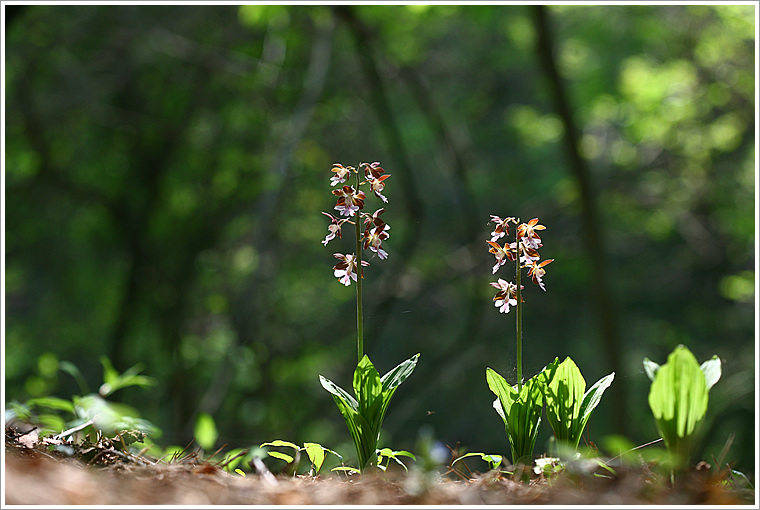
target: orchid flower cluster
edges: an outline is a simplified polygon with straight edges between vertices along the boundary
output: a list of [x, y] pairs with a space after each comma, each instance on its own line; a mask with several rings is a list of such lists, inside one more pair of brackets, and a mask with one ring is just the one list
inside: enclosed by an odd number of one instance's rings
[[[544, 267], [555, 259], [540, 260], [539, 250], [543, 245], [540, 237], [537, 231], [547, 228], [539, 223], [538, 218], [534, 218], [525, 223], [520, 223], [520, 220], [513, 217], [503, 219], [498, 216], [491, 215], [491, 221], [497, 225], [491, 234], [491, 239], [485, 242], [489, 245], [489, 253], [494, 254], [496, 262], [491, 272], [495, 274], [507, 261], [516, 262], [516, 269], [517, 283], [509, 282], [501, 278], [489, 284], [499, 291], [494, 297], [494, 303], [501, 313], [508, 313], [511, 306], [517, 306], [519, 300], [524, 303], [520, 292], [524, 288], [520, 283], [520, 277], [519, 272], [521, 268], [528, 268], [528, 275], [542, 290], [546, 290], [542, 279], [546, 272]], [[516, 225], [515, 241], [511, 243], [507, 242], [501, 247], [497, 241], [509, 233], [509, 223]]]
[[[388, 254], [381, 245], [389, 236], [390, 227], [381, 217], [385, 208], [380, 208], [371, 214], [363, 211], [366, 197], [360, 186], [368, 184], [371, 191], [386, 204], [389, 200], [383, 195], [385, 180], [391, 175], [386, 173], [378, 161], [370, 164], [361, 162], [357, 168], [336, 163], [331, 170], [334, 174], [330, 182], [331, 186], [341, 186], [331, 192], [338, 198], [334, 209], [339, 212], [339, 219], [326, 212], [321, 212], [332, 221], [328, 227], [328, 234], [322, 242], [325, 246], [334, 238], [342, 238], [342, 227], [346, 222], [356, 226], [356, 252], [352, 254], [335, 253], [332, 255], [340, 261], [333, 267], [334, 274], [344, 286], [349, 286], [352, 280], [357, 282], [357, 274], [363, 278], [363, 268], [369, 265], [368, 261], [362, 260], [361, 249], [368, 249], [382, 259], [386, 259]], [[355, 185], [345, 184], [352, 176], [355, 176]], [[359, 226], [363, 225], [363, 231]]]

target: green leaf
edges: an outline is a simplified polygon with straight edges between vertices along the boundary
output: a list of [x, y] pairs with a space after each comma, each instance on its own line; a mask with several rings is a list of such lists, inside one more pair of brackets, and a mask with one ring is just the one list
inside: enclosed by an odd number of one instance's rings
[[506, 412], [510, 439], [514, 464], [523, 463], [532, 465], [532, 455], [540, 424], [543, 405], [543, 394], [545, 386], [539, 376], [535, 376], [524, 383], [517, 399], [512, 404], [510, 409]]
[[354, 411], [358, 411], [358, 403], [354, 397], [328, 379], [320, 375], [319, 377], [321, 385], [336, 398], [338, 398], [345, 403], [348, 407]]
[[525, 462], [531, 457], [538, 431], [543, 403], [543, 378], [537, 375], [527, 381], [519, 392], [507, 383], [505, 379], [493, 370], [487, 367], [486, 377], [489, 387], [499, 400], [499, 405], [495, 401], [494, 406], [498, 413], [501, 407], [500, 415], [505, 422], [505, 427], [512, 451], [513, 463]]
[[501, 417], [504, 422], [506, 427], [507, 419], [507, 418], [503, 407], [501, 403], [501, 399], [498, 397], [492, 402], [492, 407], [496, 410], [497, 414]]
[[[669, 451], [674, 454], [681, 464], [687, 463], [691, 454], [693, 435], [696, 427], [706, 414], [709, 390], [705, 374], [688, 348], [679, 344], [668, 357], [667, 363], [660, 367], [651, 385], [648, 400], [659, 431], [664, 440]], [[707, 367], [714, 385], [715, 377], [715, 366], [713, 360]]]
[[505, 409], [508, 409], [517, 396], [516, 390], [510, 386], [502, 376], [489, 367], [486, 370], [486, 378], [489, 388], [497, 397], [498, 405], [494, 401], [494, 407], [499, 415], [503, 418], [506, 426], [507, 420]]
[[103, 380], [104, 384], [113, 385], [116, 381], [119, 375], [113, 366], [109, 358], [104, 355], [100, 357], [100, 361], [103, 367]]
[[720, 379], [722, 374], [720, 358], [715, 354], [712, 358], [702, 363], [700, 367], [705, 376], [708, 391]]
[[374, 453], [375, 449], [376, 443], [371, 441], [372, 433], [368, 422], [359, 413], [359, 405], [355, 399], [344, 390], [327, 379], [320, 375], [320, 381], [323, 387], [332, 393], [335, 402], [344, 418], [355, 446], [361, 466], [364, 467]]
[[89, 388], [80, 370], [71, 362], [65, 360], [59, 361], [59, 369], [64, 372], [67, 373], [74, 378], [78, 385], [80, 390], [80, 394], [84, 395], [90, 393]]
[[299, 446], [291, 442], [286, 441], [277, 439], [271, 442], [263, 443], [259, 446], [262, 448], [266, 446], [283, 447], [289, 447], [299, 451], [300, 447]]
[[383, 393], [384, 392], [395, 389], [411, 375], [416, 367], [420, 354], [418, 353], [411, 358], [401, 363], [389, 372], [382, 376], [381, 380]]
[[331, 469], [331, 471], [343, 471], [357, 474], [361, 472], [360, 470], [349, 466], [339, 466]]
[[326, 454], [325, 451], [326, 449], [319, 444], [315, 443], [305, 442], [304, 447], [311, 463], [314, 465], [315, 473], [319, 473], [320, 470], [325, 459]]
[[494, 454], [488, 454], [477, 452], [471, 452], [459, 457], [451, 463], [452, 465], [461, 460], [470, 457], [478, 457], [488, 463], [491, 469], [496, 469], [501, 463], [503, 459], [503, 456]]
[[224, 470], [229, 472], [234, 470], [244, 459], [250, 452], [248, 449], [239, 448], [235, 448], [227, 452], [224, 456], [222, 464]]
[[382, 385], [380, 375], [371, 362], [366, 354], [358, 363], [354, 373], [353, 382], [353, 388], [359, 404], [359, 413], [367, 418], [369, 409], [375, 402], [382, 392]]
[[596, 382], [590, 389], [586, 391], [586, 382], [577, 366], [571, 358], [567, 357], [560, 365], [557, 358], [540, 375], [546, 383], [546, 393], [545, 397], [547, 417], [554, 432], [557, 441], [577, 449], [583, 431], [594, 409], [599, 403], [604, 392], [614, 378], [614, 372]]
[[643, 365], [646, 373], [650, 380], [650, 381], [654, 381], [656, 374], [660, 367], [661, 366], [652, 361], [645, 357], [643, 361]]
[[692, 353], [685, 346], [679, 346], [668, 356], [668, 362], [661, 367], [650, 389], [649, 402], [656, 419], [667, 422], [674, 422], [678, 437], [685, 437], [693, 432], [695, 425], [705, 414], [708, 402], [707, 383], [704, 375]]
[[547, 417], [558, 441], [571, 444], [577, 448], [576, 439], [580, 440], [580, 434], [574, 434], [574, 425], [579, 421], [581, 405], [586, 387], [586, 382], [574, 361], [568, 356], [562, 363], [558, 365], [546, 389], [546, 405]]
[[142, 375], [138, 375], [144, 368], [140, 362], [126, 370], [123, 374], [119, 374], [114, 368], [109, 359], [105, 356], [101, 356], [100, 360], [104, 370], [103, 378], [104, 382], [99, 389], [98, 392], [101, 396], [106, 397], [120, 389], [131, 386], [153, 386], [158, 383], [154, 378]]
[[194, 429], [194, 436], [198, 444], [205, 450], [209, 450], [213, 448], [218, 437], [218, 432], [214, 420], [209, 413], [200, 413], [197, 418]]
[[407, 451], [394, 451], [389, 448], [383, 448], [377, 451], [378, 461], [378, 467], [385, 469], [380, 466], [384, 457], [385, 458], [392, 459], [400, 465], [407, 471], [406, 465], [397, 457], [401, 456], [405, 456], [411, 458], [416, 461], [416, 457], [411, 453]]
[[73, 414], [74, 412], [74, 406], [73, 402], [56, 397], [49, 396], [51, 397], [42, 397], [31, 399], [26, 402], [26, 406], [35, 406], [66, 411]]
[[555, 356], [555, 360], [543, 368], [536, 376], [545, 386], [549, 385], [553, 379], [557, 369], [559, 365], [559, 358]]
[[271, 451], [266, 453], [273, 458], [275, 458], [283, 460], [289, 464], [293, 462], [294, 458], [295, 457], [276, 451]]
[[614, 379], [615, 371], [595, 383], [584, 395], [580, 410], [580, 419], [575, 432], [579, 438], [576, 442], [576, 447], [588, 421], [592, 413], [600, 402], [604, 392], [610, 386]]
[[376, 458], [376, 448], [382, 423], [391, 399], [397, 388], [413, 371], [416, 365], [419, 353], [408, 360], [404, 361], [381, 378], [368, 356], [364, 356], [359, 362], [354, 372], [353, 387], [356, 398], [352, 397], [344, 390], [320, 375], [321, 385], [331, 393], [343, 416], [356, 447], [360, 468], [363, 469]]

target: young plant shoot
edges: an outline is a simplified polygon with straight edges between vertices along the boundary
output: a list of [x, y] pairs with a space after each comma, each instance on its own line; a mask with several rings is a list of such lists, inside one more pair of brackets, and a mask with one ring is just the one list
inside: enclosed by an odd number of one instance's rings
[[[512, 452], [512, 464], [531, 464], [533, 450], [538, 432], [541, 415], [545, 382], [543, 377], [535, 376], [523, 384], [522, 363], [522, 323], [521, 316], [523, 299], [522, 294], [521, 273], [523, 269], [527, 269], [527, 274], [542, 290], [546, 290], [542, 279], [546, 272], [545, 268], [553, 259], [541, 261], [538, 250], [542, 247], [542, 241], [537, 231], [546, 229], [535, 217], [525, 224], [513, 217], [501, 218], [492, 214], [491, 220], [496, 226], [491, 234], [491, 239], [486, 242], [496, 261], [492, 271], [494, 274], [509, 261], [514, 263], [515, 281], [507, 281], [501, 278], [489, 284], [499, 290], [493, 300], [500, 313], [509, 313], [511, 308], [515, 308], [516, 324], [517, 383], [513, 386], [491, 368], [486, 369], [486, 379], [490, 389], [497, 397], [493, 404], [495, 409], [504, 421]], [[514, 243], [505, 242], [503, 246], [498, 243], [499, 239], [509, 235], [510, 223], [515, 226]]]
[[699, 426], [707, 411], [709, 389], [721, 378], [721, 363], [717, 355], [699, 365], [695, 357], [687, 347], [679, 344], [668, 357], [667, 363], [661, 366], [646, 358], [643, 363], [646, 372], [652, 382], [649, 393], [648, 401], [656, 422], [657, 427], [675, 463], [676, 471], [688, 466], [691, 459]]
[[[331, 191], [338, 198], [334, 208], [340, 214], [337, 218], [326, 212], [321, 213], [330, 219], [328, 234], [322, 242], [325, 246], [333, 239], [343, 237], [342, 228], [347, 223], [354, 226], [355, 240], [353, 253], [333, 253], [338, 262], [333, 268], [334, 276], [346, 287], [356, 282], [357, 346], [358, 363], [354, 373], [353, 382], [354, 397], [331, 381], [320, 375], [320, 381], [323, 387], [331, 393], [349, 429], [356, 448], [361, 472], [371, 465], [379, 466], [378, 455], [381, 451], [377, 449], [381, 425], [386, 413], [391, 397], [399, 385], [410, 376], [416, 366], [419, 353], [400, 364], [382, 377], [364, 353], [363, 335], [362, 294], [363, 268], [371, 265], [363, 257], [362, 250], [367, 250], [374, 257], [384, 260], [389, 256], [383, 248], [383, 242], [388, 239], [390, 226], [380, 217], [385, 211], [381, 207], [371, 214], [364, 211], [366, 196], [360, 187], [365, 186], [385, 204], [389, 201], [383, 194], [386, 180], [390, 177], [378, 162], [370, 163], [360, 163], [357, 168], [334, 163], [330, 185], [336, 188]], [[381, 457], [388, 457], [383, 449]]]

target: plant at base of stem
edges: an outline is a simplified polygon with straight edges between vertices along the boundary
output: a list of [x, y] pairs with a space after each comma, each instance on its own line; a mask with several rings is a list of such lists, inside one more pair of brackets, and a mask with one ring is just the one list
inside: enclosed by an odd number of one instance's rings
[[320, 381], [323, 387], [332, 394], [335, 402], [344, 418], [356, 447], [360, 470], [364, 471], [371, 463], [377, 465], [378, 445], [381, 426], [391, 399], [399, 385], [407, 379], [415, 369], [419, 354], [417, 354], [381, 377], [366, 355], [359, 362], [354, 373], [353, 388], [356, 398], [320, 374]]
[[[331, 186], [341, 186], [331, 192], [338, 198], [334, 208], [343, 218], [339, 219], [326, 212], [321, 213], [330, 218], [327, 237], [321, 242], [326, 246], [333, 239], [342, 237], [342, 228], [345, 223], [354, 224], [355, 238], [355, 252], [347, 254], [333, 253], [339, 261], [333, 268], [334, 274], [345, 287], [356, 281], [357, 347], [358, 364], [354, 372], [353, 385], [354, 397], [331, 381], [319, 375], [323, 387], [331, 393], [349, 429], [357, 451], [361, 472], [373, 464], [383, 469], [382, 459], [400, 461], [397, 457], [409, 453], [377, 448], [381, 426], [391, 398], [398, 386], [410, 376], [416, 366], [419, 353], [381, 377], [369, 359], [364, 353], [362, 295], [363, 268], [369, 266], [369, 262], [362, 259], [362, 250], [368, 250], [382, 260], [389, 256], [381, 244], [389, 238], [389, 225], [380, 217], [385, 211], [381, 207], [372, 214], [364, 212], [366, 196], [360, 186], [367, 185], [372, 193], [386, 204], [389, 200], [382, 194], [385, 188], [385, 181], [390, 177], [378, 162], [370, 163], [360, 163], [357, 168], [334, 163], [332, 170]], [[344, 184], [353, 177], [354, 185]]]
[[[521, 223], [519, 219], [512, 217], [502, 218], [491, 214], [491, 221], [497, 225], [491, 234], [491, 239], [486, 242], [496, 261], [492, 271], [494, 274], [509, 261], [515, 264], [515, 283], [500, 278], [490, 284], [499, 290], [492, 300], [501, 313], [509, 313], [511, 306], [516, 309], [516, 348], [517, 384], [513, 386], [491, 368], [486, 369], [486, 378], [490, 389], [497, 397], [493, 407], [504, 421], [507, 434], [511, 447], [513, 464], [532, 464], [532, 453], [537, 435], [543, 406], [543, 395], [546, 382], [544, 377], [534, 376], [523, 384], [522, 361], [522, 317], [523, 291], [521, 269], [528, 268], [528, 275], [535, 284], [545, 291], [542, 279], [546, 272], [545, 267], [554, 260], [548, 259], [540, 262], [539, 250], [542, 246], [542, 241], [537, 231], [546, 229], [536, 217], [525, 223]], [[514, 243], [507, 242], [502, 246], [497, 242], [500, 238], [508, 236], [510, 224], [516, 225]]]
[[538, 375], [531, 378], [518, 390], [516, 386], [510, 386], [503, 377], [489, 367], [486, 371], [487, 382], [491, 390], [497, 397], [492, 405], [504, 422], [511, 449], [513, 465], [523, 464], [532, 465], [532, 455], [538, 432], [543, 404], [543, 393], [544, 381]]
[[268, 456], [285, 461], [287, 464], [286, 468], [290, 467], [290, 474], [294, 476], [297, 474], [298, 465], [300, 460], [300, 451], [306, 451], [310, 464], [309, 475], [316, 477], [319, 473], [328, 453], [335, 455], [342, 463], [342, 456], [336, 452], [325, 447], [317, 443], [305, 442], [302, 447], [290, 442], [277, 439], [271, 442], [261, 444], [259, 448], [272, 447], [284, 447], [293, 449], [293, 455], [286, 454], [278, 451], [267, 451]]

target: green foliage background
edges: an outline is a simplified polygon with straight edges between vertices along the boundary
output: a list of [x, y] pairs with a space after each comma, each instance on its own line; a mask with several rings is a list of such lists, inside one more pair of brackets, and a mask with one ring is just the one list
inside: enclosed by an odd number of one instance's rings
[[[397, 396], [384, 424], [384, 445], [412, 450], [419, 431], [428, 426], [443, 443], [502, 454], [509, 449], [482, 372], [487, 365], [514, 379], [514, 321], [492, 307], [491, 258], [485, 246], [489, 214], [539, 217], [545, 226], [543, 256], [556, 259], [545, 278], [548, 292], [526, 284], [524, 363], [527, 378], [556, 357], [572, 356], [589, 382], [615, 370], [617, 376], [590, 423], [590, 438], [602, 447], [604, 436], [621, 432], [637, 445], [658, 437], [646, 400], [649, 384], [640, 361], [646, 356], [661, 364], [677, 343], [687, 344], [699, 360], [718, 354], [724, 361], [724, 377], [711, 393], [705, 456], [720, 449], [732, 432], [738, 437], [729, 456], [742, 469], [754, 470], [755, 386], [755, 42], [754, 5], [548, 6], [548, 28], [538, 28], [535, 6], [141, 6], [30, 6], [9, 10], [5, 36], [5, 401], [77, 393], [76, 381], [56, 369], [58, 360], [73, 361], [93, 386], [101, 379], [100, 355], [108, 356], [120, 372], [140, 361], [161, 384], [150, 390], [126, 388], [122, 398], [161, 428], [163, 444], [187, 444], [199, 414], [212, 415], [219, 429], [217, 445], [244, 446], [280, 438], [299, 443], [312, 440], [348, 455], [352, 448], [341, 418], [317, 377], [319, 372], [345, 387], [355, 367], [354, 293], [332, 277], [333, 253], [350, 247], [321, 244], [333, 202], [329, 186], [330, 164], [380, 161], [392, 177], [387, 183], [390, 258], [367, 267], [365, 283], [365, 350], [382, 373], [418, 351], [421, 363]], [[580, 142], [568, 152], [566, 125], [536, 43], [551, 34], [555, 61]], [[591, 254], [584, 233], [583, 207], [598, 211], [601, 247]], [[571, 169], [572, 153], [578, 153], [593, 193], [589, 202]], [[597, 281], [607, 286], [606, 308], [592, 298]], [[545, 451], [549, 430], [539, 435], [536, 452]]]

